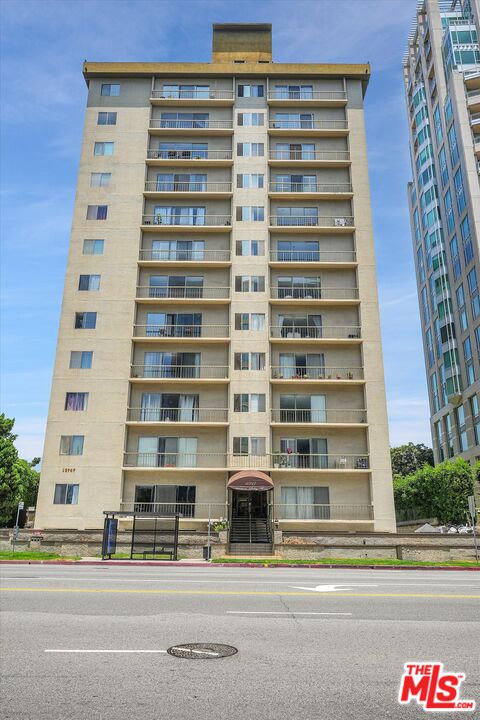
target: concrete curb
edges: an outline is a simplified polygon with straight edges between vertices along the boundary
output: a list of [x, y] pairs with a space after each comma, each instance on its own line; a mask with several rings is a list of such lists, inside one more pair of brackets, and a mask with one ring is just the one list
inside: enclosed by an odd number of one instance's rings
[[170, 561], [157, 561], [113, 560], [109, 561], [55, 560], [8, 560], [2, 559], [0, 564], [19, 564], [94, 566], [137, 566], [190, 567], [199, 567], [258, 568], [262, 569], [269, 568], [324, 569], [358, 569], [381, 570], [436, 570], [467, 571], [480, 572], [480, 565], [476, 567], [452, 566], [408, 566], [386, 565], [324, 564], [300, 564], [278, 563], [249, 563], [248, 561], [240, 563], [221, 563]]

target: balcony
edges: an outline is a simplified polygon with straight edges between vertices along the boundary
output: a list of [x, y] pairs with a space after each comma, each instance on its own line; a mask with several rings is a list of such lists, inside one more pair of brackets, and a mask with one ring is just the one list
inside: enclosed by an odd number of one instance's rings
[[149, 131], [151, 135], [182, 135], [223, 136], [233, 135], [233, 120], [212, 120], [208, 119], [202, 120], [178, 120], [172, 119], [150, 118]]
[[160, 88], [152, 90], [150, 101], [152, 105], [159, 106], [189, 106], [193, 105], [210, 106], [229, 106], [233, 105], [235, 95], [233, 90], [224, 90], [212, 88], [183, 90], [184, 89], [173, 90]]
[[361, 341], [361, 328], [358, 326], [323, 326], [319, 327], [303, 325], [292, 325], [286, 326], [270, 326], [270, 340], [280, 342], [297, 343], [300, 338], [304, 340], [333, 344], [339, 342], [345, 342], [357, 344]]
[[306, 366], [298, 367], [295, 365], [290, 366], [283, 365], [279, 366], [271, 366], [271, 382], [280, 385], [292, 384], [297, 385], [311, 383], [320, 383], [325, 385], [351, 384], [363, 384], [364, 374], [363, 367], [338, 367]]
[[157, 424], [194, 425], [200, 424], [207, 425], [226, 425], [228, 417], [228, 410], [215, 408], [128, 408], [127, 413], [127, 423]]
[[182, 303], [209, 304], [225, 304], [230, 302], [230, 287], [191, 287], [137, 286], [136, 298], [139, 302], [154, 304], [163, 303], [184, 304]]
[[203, 470], [207, 468], [216, 469], [258, 469], [273, 471], [277, 470], [286, 471], [312, 471], [316, 472], [327, 471], [354, 471], [369, 472], [369, 454], [345, 454], [341, 455], [323, 454], [307, 454], [274, 452], [263, 456], [237, 455], [222, 453], [152, 453], [125, 452], [124, 457], [124, 467], [128, 469], [136, 468], [145, 469], [151, 469], [155, 472], [162, 470], [173, 471], [186, 468]]
[[322, 151], [300, 150], [291, 149], [289, 150], [274, 150], [269, 153], [269, 163], [273, 166], [304, 167], [348, 167], [351, 163], [350, 158], [350, 154], [348, 150], [331, 151]]
[[184, 233], [187, 227], [189, 232], [231, 232], [231, 227], [232, 217], [230, 214], [220, 215], [199, 215], [195, 217], [188, 213], [169, 216], [147, 214], [142, 217], [142, 230], [147, 231], [160, 232], [165, 231], [170, 233], [175, 232]]
[[186, 198], [192, 197], [213, 198], [228, 198], [232, 196], [232, 182], [162, 182], [154, 180], [152, 181], [146, 181], [144, 193], [145, 197], [163, 197]]
[[203, 250], [205, 249], [185, 250], [181, 249], [177, 250], [171, 249], [167, 250], [149, 249], [140, 249], [139, 264], [145, 266], [160, 266], [164, 267], [183, 266], [193, 266], [200, 265], [204, 267], [225, 267], [231, 264], [231, 250]]
[[185, 365], [132, 365], [131, 370], [131, 376], [132, 382], [143, 382], [156, 383], [165, 381], [170, 382], [179, 382], [196, 383], [204, 381], [216, 383], [223, 383], [228, 382], [229, 366], [197, 365], [193, 366]]
[[285, 266], [302, 268], [316, 266], [314, 267], [333, 266], [340, 268], [354, 268], [357, 264], [355, 251], [324, 251], [320, 250], [297, 250], [287, 251], [283, 250], [270, 252], [270, 265], [273, 267], [285, 268]]
[[284, 199], [349, 199], [353, 197], [352, 185], [348, 183], [325, 184], [317, 183], [307, 183], [285, 182], [274, 181], [269, 184], [269, 196], [273, 199], [277, 198]]
[[348, 426], [355, 425], [365, 425], [367, 421], [366, 416], [366, 410], [362, 409], [328, 409], [324, 410], [310, 409], [271, 409], [271, 425], [290, 425], [344, 425]]
[[344, 106], [347, 102], [347, 94], [343, 91], [316, 91], [308, 89], [290, 90], [285, 89], [283, 90], [274, 90], [269, 92], [267, 98], [268, 104], [272, 106], [284, 107], [331, 106]]
[[216, 167], [219, 166], [225, 167], [233, 165], [233, 154], [231, 149], [205, 150], [192, 150], [186, 149], [180, 150], [149, 149], [147, 152], [147, 165], [154, 166], [166, 166], [170, 167], [191, 165]]
[[337, 305], [344, 304], [357, 304], [359, 295], [357, 288], [317, 287], [312, 287], [307, 284], [303, 285], [299, 284], [292, 287], [283, 287], [271, 286], [270, 291], [270, 296], [272, 304], [299, 304], [299, 302], [307, 304], [311, 303], [328, 305], [329, 304]]
[[480, 159], [480, 136], [476, 137], [475, 138], [474, 147], [474, 151], [477, 158]]
[[472, 128], [474, 134], [480, 134], [480, 112], [476, 112], [478, 113], [471, 113], [470, 117], [470, 121]]
[[354, 218], [351, 216], [318, 216], [302, 215], [292, 216], [272, 215], [270, 218], [270, 231], [281, 232], [292, 232], [292, 227], [297, 232], [317, 233], [323, 229], [328, 229], [329, 232], [342, 233], [352, 233], [354, 226]]
[[268, 130], [270, 135], [281, 136], [306, 136], [310, 137], [315, 136], [347, 136], [349, 131], [347, 120], [273, 120], [269, 120]]
[[139, 341], [157, 342], [174, 341], [176, 345], [181, 342], [190, 343], [193, 341], [199, 341], [203, 343], [228, 343], [230, 336], [230, 325], [174, 325], [162, 324], [154, 325], [136, 324], [134, 327], [134, 340]]
[[[290, 524], [295, 523], [309, 524], [322, 522], [329, 523], [371, 523], [374, 519], [373, 508], [371, 504], [272, 504], [272, 518], [283, 529], [288, 530]], [[217, 520], [223, 520], [229, 516], [229, 503], [181, 503], [139, 502], [131, 501], [120, 503], [120, 510], [124, 513], [142, 513], [146, 516], [152, 515], [179, 515], [181, 523], [201, 523], [208, 527], [207, 523]]]

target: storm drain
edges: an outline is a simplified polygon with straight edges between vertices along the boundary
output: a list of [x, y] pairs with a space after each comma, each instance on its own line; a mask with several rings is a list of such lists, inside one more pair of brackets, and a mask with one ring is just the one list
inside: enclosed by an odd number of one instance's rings
[[188, 659], [214, 659], [232, 656], [238, 652], [237, 648], [228, 645], [215, 643], [185, 643], [170, 647], [167, 651], [172, 656]]

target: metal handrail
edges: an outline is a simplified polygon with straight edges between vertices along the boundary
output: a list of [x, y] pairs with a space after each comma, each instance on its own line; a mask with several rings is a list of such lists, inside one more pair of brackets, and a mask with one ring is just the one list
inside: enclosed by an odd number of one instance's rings
[[209, 226], [231, 226], [232, 215], [204, 215], [193, 217], [188, 214], [175, 215], [167, 217], [159, 215], [143, 214], [142, 225], [173, 226], [184, 226], [188, 227]]
[[233, 129], [233, 120], [190, 119], [178, 120], [173, 119], [151, 118], [149, 127], [152, 129], [187, 129], [194, 130], [217, 129]]
[[303, 160], [307, 161], [312, 160], [339, 161], [350, 161], [350, 153], [348, 150], [340, 151], [322, 151], [300, 150], [275, 150], [270, 152], [269, 159], [276, 160]]
[[283, 120], [273, 119], [269, 121], [269, 129], [295, 129], [304, 130], [327, 129], [348, 129], [348, 122], [345, 120]]
[[268, 93], [268, 99], [291, 100], [314, 100], [318, 99], [335, 100], [343, 100], [347, 98], [347, 95], [345, 91], [321, 91], [301, 89], [297, 91], [273, 90]]
[[198, 407], [194, 408], [127, 408], [127, 420], [138, 422], [159, 422], [190, 423], [227, 422], [228, 409], [224, 408], [213, 408]]
[[152, 337], [173, 338], [228, 338], [230, 335], [230, 325], [179, 325], [157, 324], [143, 325], [145, 324], [136, 324], [134, 327], [134, 336], [139, 337], [154, 338]]
[[321, 454], [286, 452], [274, 452], [259, 456], [247, 455], [236, 455], [224, 453], [200, 453], [196, 452], [174, 453], [150, 453], [129, 451], [124, 454], [124, 464], [128, 467], [160, 467], [164, 469], [179, 467], [222, 467], [236, 469], [247, 469], [252, 468], [272, 470], [276, 469], [301, 470], [309, 469], [320, 470], [369, 470], [369, 457], [367, 453], [345, 454]]
[[273, 515], [276, 520], [373, 520], [373, 509], [372, 505], [366, 504], [300, 504], [275, 503], [273, 507]]
[[131, 368], [131, 378], [159, 379], [177, 380], [185, 379], [228, 379], [229, 366], [193, 365], [137, 365], [133, 364]]
[[296, 250], [288, 251], [284, 250], [270, 251], [270, 260], [274, 262], [356, 262], [356, 252], [352, 250], [350, 251], [326, 251], [320, 250]]
[[155, 260], [164, 262], [173, 261], [198, 262], [221, 261], [230, 261], [231, 257], [231, 250], [211, 250], [207, 249], [177, 250], [170, 249], [166, 250], [152, 249], [140, 249], [140, 260]]
[[284, 216], [274, 215], [270, 217], [270, 225], [279, 227], [282, 226], [291, 226], [296, 227], [301, 226], [338, 227], [352, 227], [354, 224], [354, 218], [351, 216], [341, 216], [337, 217], [333, 216], [306, 216], [302, 215], [294, 216]]
[[162, 182], [155, 180], [145, 182], [145, 191], [164, 192], [232, 192], [232, 182], [197, 182], [193, 181], [179, 182]]
[[306, 284], [302, 285], [298, 284], [291, 287], [271, 286], [270, 291], [270, 295], [272, 299], [281, 299], [285, 300], [290, 299], [312, 299], [316, 300], [325, 299], [358, 299], [358, 288], [313, 287]]
[[171, 299], [228, 299], [230, 296], [230, 287], [168, 287], [146, 286], [137, 286], [136, 298]]
[[270, 182], [270, 191], [279, 193], [283, 192], [314, 193], [352, 193], [352, 187], [351, 183], [321, 184], [317, 183], [311, 184], [311, 183], [276, 181]]
[[321, 339], [359, 339], [361, 336], [361, 328], [358, 326], [320, 326], [322, 327], [298, 325], [296, 326], [270, 326], [270, 336], [273, 338], [298, 339], [296, 338]]
[[200, 159], [213, 160], [231, 160], [233, 156], [232, 149], [212, 150], [178, 149], [179, 150], [167, 149], [147, 149], [147, 159], [154, 159], [179, 160], [195, 161]]
[[204, 90], [184, 90], [180, 89], [176, 91], [161, 89], [153, 89], [151, 92], [151, 98], [173, 100], [186, 98], [187, 99], [201, 100], [210, 99], [234, 99], [234, 92], [231, 90], [221, 90], [208, 88]]
[[339, 380], [361, 380], [364, 376], [364, 371], [363, 367], [335, 367], [313, 366], [308, 366], [298, 367], [293, 361], [292, 365], [271, 366], [271, 375], [272, 379], [295, 380], [324, 380], [328, 379]]
[[306, 423], [313, 424], [336, 423], [349, 423], [362, 424], [366, 423], [366, 410], [362, 409], [332, 409], [328, 408], [323, 410], [307, 409], [291, 409], [273, 408], [271, 411], [272, 422], [279, 423]]

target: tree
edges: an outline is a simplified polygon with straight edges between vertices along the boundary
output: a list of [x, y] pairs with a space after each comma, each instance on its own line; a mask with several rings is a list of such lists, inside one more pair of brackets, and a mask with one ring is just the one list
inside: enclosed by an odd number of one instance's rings
[[433, 466], [434, 462], [433, 451], [424, 444], [416, 444], [410, 443], [396, 447], [391, 448], [391, 454], [392, 470], [394, 475], [408, 476], [414, 473], [425, 465]]
[[447, 461], [434, 467], [425, 465], [414, 473], [406, 476], [396, 475], [394, 479], [394, 490], [395, 504], [398, 517], [407, 519], [413, 516], [424, 518], [436, 518], [440, 524], [450, 523], [459, 524], [468, 521], [468, 496], [473, 495], [476, 478], [480, 472], [480, 463], [473, 467], [461, 457], [453, 461]]
[[7, 527], [13, 524], [19, 502], [23, 501], [26, 506], [36, 504], [40, 473], [33, 469], [40, 461], [39, 457], [30, 462], [19, 458], [14, 444], [17, 437], [12, 431], [15, 420], [6, 417], [2, 412], [0, 416], [0, 526]]

